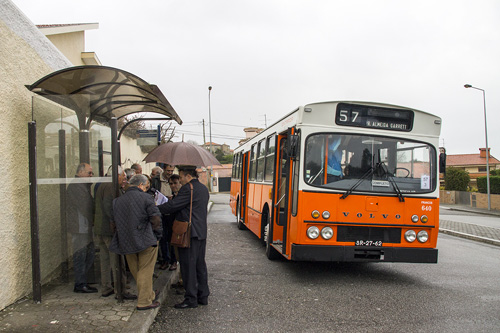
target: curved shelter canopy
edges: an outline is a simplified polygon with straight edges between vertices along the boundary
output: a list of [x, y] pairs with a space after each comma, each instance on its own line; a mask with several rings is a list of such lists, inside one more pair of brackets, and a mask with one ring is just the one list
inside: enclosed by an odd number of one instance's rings
[[139, 77], [123, 70], [111, 67], [90, 65], [72, 67], [53, 72], [27, 87], [31, 91], [75, 111], [78, 117], [81, 129], [88, 129], [92, 120], [108, 121], [113, 117], [120, 118], [138, 112], [149, 112], [163, 115], [170, 119], [182, 125], [182, 120], [157, 86], [149, 84]]

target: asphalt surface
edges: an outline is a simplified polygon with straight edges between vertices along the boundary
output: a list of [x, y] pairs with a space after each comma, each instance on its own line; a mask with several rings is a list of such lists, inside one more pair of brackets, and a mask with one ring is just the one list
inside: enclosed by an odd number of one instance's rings
[[[207, 259], [211, 292], [208, 305], [194, 309], [178, 310], [173, 308], [174, 304], [182, 300], [182, 295], [168, 300], [159, 312], [150, 329], [152, 333], [168, 331], [177, 332], [399, 332], [496, 332], [500, 326], [498, 280], [500, 273], [500, 258], [497, 247], [443, 234], [438, 240], [439, 264], [375, 263], [316, 263], [280, 261], [270, 261], [266, 259], [263, 245], [251, 232], [238, 230], [224, 200], [218, 203], [220, 196], [211, 196], [216, 201], [210, 214]], [[461, 212], [443, 209], [450, 221], [455, 216], [468, 215], [470, 220], [489, 217], [469, 212]]]
[[[135, 311], [135, 301], [126, 301], [120, 305], [113, 297], [103, 298], [98, 294], [76, 294], [72, 292], [72, 283], [44, 286], [42, 293], [42, 304], [35, 304], [28, 296], [0, 311], [0, 332], [144, 332], [162, 332], [166, 330], [175, 332], [214, 331], [281, 331], [285, 326], [294, 331], [289, 319], [303, 315], [304, 327], [311, 327], [300, 331], [316, 332], [318, 327], [312, 313], [302, 314], [298, 309], [311, 307], [317, 310], [314, 316], [331, 316], [336, 314], [317, 309], [322, 300], [321, 290], [327, 290], [327, 286], [308, 282], [316, 276], [340, 276], [343, 285], [350, 286], [350, 279], [368, 276], [359, 287], [363, 289], [371, 280], [378, 281], [371, 287], [381, 288], [378, 283], [380, 279], [396, 280], [401, 277], [388, 272], [380, 273], [376, 265], [370, 266], [346, 264], [336, 265], [318, 265], [314, 263], [298, 264], [280, 261], [272, 262], [266, 259], [260, 242], [249, 232], [243, 232], [235, 227], [235, 219], [228, 208], [229, 194], [212, 194], [209, 218], [209, 238], [207, 255], [209, 267], [211, 294], [209, 306], [185, 310], [175, 310], [172, 305], [183, 300], [181, 295], [177, 295], [170, 285], [178, 279], [178, 271], [174, 272], [155, 270], [155, 289], [160, 290], [161, 308], [147, 311]], [[441, 222], [440, 231], [451, 235], [500, 246], [500, 213], [457, 206], [441, 206]], [[276, 281], [276, 267], [281, 268], [284, 276], [300, 282], [302, 286], [297, 295], [282, 293], [277, 299], [266, 296], [275, 295], [281, 284], [269, 284], [269, 281]], [[358, 321], [360, 327], [367, 324], [366, 331], [378, 331], [359, 318], [352, 318], [342, 313], [341, 320], [335, 320], [335, 327], [342, 331]], [[349, 301], [346, 306], [354, 308], [356, 304], [374, 300], [363, 298], [363, 292], [354, 296], [344, 295]], [[454, 237], [444, 236], [438, 241], [438, 245], [461, 242]], [[286, 309], [290, 317], [279, 315], [273, 320], [263, 317]], [[380, 311], [381, 318], [387, 317], [382, 304], [373, 311]], [[419, 265], [403, 265], [394, 267], [408, 267], [408, 271], [416, 270]], [[260, 286], [255, 290], [244, 289], [251, 282]], [[404, 284], [394, 282], [394, 287], [404, 288]], [[493, 301], [499, 302], [498, 296], [491, 295]], [[446, 255], [440, 250], [440, 266], [442, 256]], [[382, 264], [389, 268], [393, 264]], [[412, 280], [411, 275], [403, 278]], [[456, 330], [463, 331], [464, 325]], [[495, 261], [489, 264], [499, 266]]]

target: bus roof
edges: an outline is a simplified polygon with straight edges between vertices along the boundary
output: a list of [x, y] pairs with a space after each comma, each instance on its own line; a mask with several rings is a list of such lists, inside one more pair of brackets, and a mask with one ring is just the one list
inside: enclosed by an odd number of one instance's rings
[[[249, 150], [251, 145], [255, 143], [253, 139], [257, 137], [266, 137], [274, 133], [280, 133], [288, 128], [303, 122], [302, 112], [297, 112], [300, 110], [304, 111], [315, 106], [336, 105], [340, 103], [362, 105], [378, 107], [383, 107], [395, 109], [410, 110], [425, 117], [434, 118], [434, 123], [440, 125], [441, 123], [441, 118], [433, 114], [420, 110], [416, 109], [392, 104], [361, 101], [327, 101], [321, 102], [310, 103], [303, 106], [300, 106], [284, 116], [259, 133], [254, 136], [236, 148], [234, 152], [242, 150]], [[416, 132], [422, 132], [428, 129], [423, 126], [418, 126], [420, 122], [412, 129]], [[439, 136], [440, 132], [440, 127], [431, 134]]]

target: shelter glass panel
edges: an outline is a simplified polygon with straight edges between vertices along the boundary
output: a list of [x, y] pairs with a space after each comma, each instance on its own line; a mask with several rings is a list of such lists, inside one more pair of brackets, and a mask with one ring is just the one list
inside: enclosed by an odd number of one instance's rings
[[[59, 281], [78, 284], [99, 282], [99, 255], [96, 256], [96, 245], [93, 241], [94, 209], [94, 200], [96, 185], [111, 182], [111, 177], [99, 177], [99, 170], [104, 173], [111, 164], [111, 155], [101, 153], [111, 151], [111, 132], [109, 126], [96, 122], [89, 122], [89, 114], [78, 114], [72, 110], [40, 96], [33, 96], [33, 118], [36, 122], [38, 204], [40, 251], [40, 264], [43, 284], [53, 281]], [[81, 102], [85, 104], [85, 96], [81, 96]], [[83, 161], [88, 164], [81, 165]]]

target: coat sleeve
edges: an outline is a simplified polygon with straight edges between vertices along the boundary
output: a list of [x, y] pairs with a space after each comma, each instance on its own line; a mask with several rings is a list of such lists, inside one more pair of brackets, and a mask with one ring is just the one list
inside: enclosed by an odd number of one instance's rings
[[180, 190], [177, 196], [167, 202], [163, 204], [158, 206], [159, 209], [162, 214], [169, 214], [178, 212], [189, 205], [191, 200], [191, 193], [190, 186], [186, 183]]

